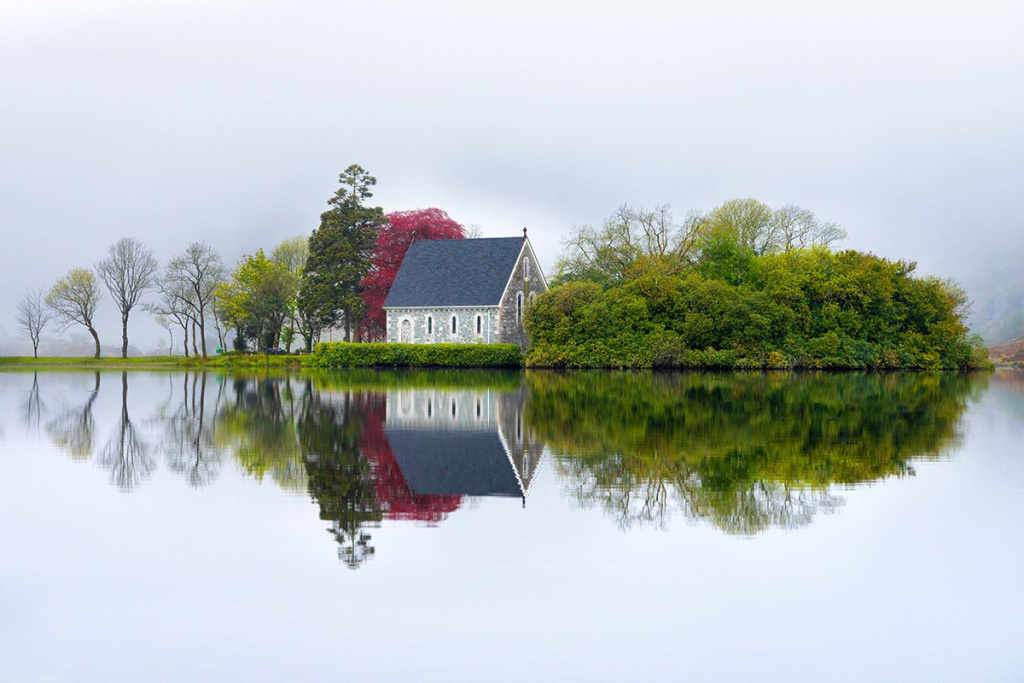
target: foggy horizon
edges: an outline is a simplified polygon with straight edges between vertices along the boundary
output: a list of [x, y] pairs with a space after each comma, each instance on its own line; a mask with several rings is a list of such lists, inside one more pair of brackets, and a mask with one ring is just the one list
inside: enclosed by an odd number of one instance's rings
[[[15, 306], [28, 289], [48, 287], [74, 267], [93, 267], [120, 237], [136, 237], [164, 264], [195, 240], [208, 243], [232, 269], [240, 257], [315, 230], [344, 168], [357, 163], [378, 179], [371, 203], [391, 212], [437, 206], [467, 228], [478, 224], [486, 237], [517, 236], [525, 225], [549, 279], [563, 239], [574, 225], [598, 225], [621, 204], [648, 207], [670, 203], [677, 218], [745, 196], [775, 207], [795, 203], [845, 227], [849, 237], [838, 246], [919, 263], [918, 273], [953, 278], [965, 285], [978, 311], [1008, 310], [1024, 299], [1021, 271], [1024, 153], [1021, 35], [1024, 10], [1009, 2], [949, 3], [923, 10], [919, 4], [878, 2], [828, 8], [807, 1], [768, 6], [754, 2], [643, 3], [630, 9], [614, 3], [518, 4], [514, 9], [456, 3], [352, 6], [306, 1], [284, 7], [269, 3], [18, 2], [0, 11], [0, 80], [7, 104], [0, 112], [0, 226], [0, 354], [31, 353], [15, 322]], [[128, 340], [142, 353], [167, 347], [167, 335], [139, 308], [132, 313]], [[105, 291], [97, 326], [105, 352], [120, 345], [120, 317]]]

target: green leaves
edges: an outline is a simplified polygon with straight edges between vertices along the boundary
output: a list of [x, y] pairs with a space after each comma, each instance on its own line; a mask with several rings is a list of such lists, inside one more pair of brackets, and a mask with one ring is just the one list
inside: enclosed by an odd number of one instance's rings
[[723, 233], [707, 239], [701, 261], [687, 274], [653, 270], [603, 289], [595, 284], [573, 283], [552, 289], [538, 299], [525, 318], [533, 342], [527, 356], [527, 365], [563, 367], [743, 367], [965, 369], [976, 365], [964, 322], [966, 296], [954, 283], [936, 278], [914, 278], [908, 265], [853, 251], [834, 253], [823, 247], [760, 256]]
[[359, 344], [333, 342], [317, 344], [312, 366], [326, 368], [359, 367], [518, 367], [522, 365], [522, 355], [519, 346], [514, 344]]

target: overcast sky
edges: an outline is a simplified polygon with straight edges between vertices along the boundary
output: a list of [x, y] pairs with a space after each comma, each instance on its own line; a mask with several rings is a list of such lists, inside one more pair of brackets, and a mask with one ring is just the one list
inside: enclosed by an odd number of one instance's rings
[[[669, 202], [680, 216], [737, 197], [755, 197], [773, 206], [796, 203], [848, 228], [848, 247], [919, 262], [922, 271], [970, 280], [969, 270], [986, 259], [1021, 260], [1024, 167], [1024, 6], [1017, 2], [787, 2], [718, 0], [693, 2], [258, 2], [3, 0], [0, 9], [0, 331], [15, 336], [14, 305], [29, 287], [46, 288], [74, 266], [92, 266], [120, 236], [137, 236], [164, 262], [195, 240], [216, 247], [230, 266], [242, 255], [314, 229], [344, 167], [357, 162], [378, 178], [374, 201], [389, 211], [435, 206], [490, 236], [516, 236], [525, 225], [549, 274], [563, 236], [575, 224], [597, 224], [623, 202], [642, 207]], [[120, 338], [114, 307], [107, 297], [101, 339], [115, 345]]]

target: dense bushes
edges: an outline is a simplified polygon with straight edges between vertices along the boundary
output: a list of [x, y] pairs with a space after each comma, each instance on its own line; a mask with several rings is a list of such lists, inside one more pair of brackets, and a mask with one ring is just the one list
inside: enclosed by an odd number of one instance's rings
[[402, 344], [329, 342], [318, 344], [309, 366], [331, 368], [364, 366], [371, 367], [407, 367], [411, 366], [434, 367], [517, 367], [522, 365], [522, 353], [516, 344]]
[[964, 319], [967, 298], [957, 286], [936, 278], [911, 276], [915, 266], [853, 251], [835, 253], [823, 248], [729, 260], [729, 268], [680, 270], [654, 267], [633, 278], [602, 287], [594, 283], [570, 282], [539, 297], [525, 317], [533, 341], [526, 358], [527, 365], [558, 367], [641, 367], [966, 369], [980, 360], [968, 340]]

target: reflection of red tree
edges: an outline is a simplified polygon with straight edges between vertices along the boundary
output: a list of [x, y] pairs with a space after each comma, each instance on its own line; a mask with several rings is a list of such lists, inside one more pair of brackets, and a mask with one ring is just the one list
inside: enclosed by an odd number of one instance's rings
[[384, 396], [374, 396], [368, 400], [365, 425], [361, 435], [359, 449], [374, 469], [377, 502], [386, 519], [414, 520], [435, 523], [442, 521], [452, 512], [461, 507], [462, 495], [416, 495], [410, 490], [384, 433], [384, 423], [386, 415], [386, 405]]

